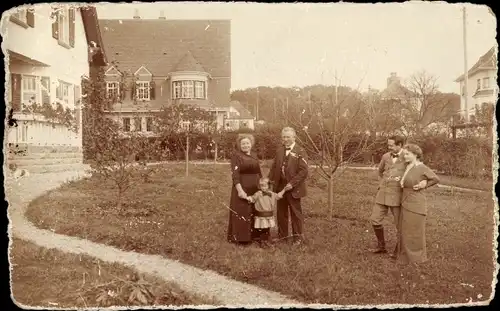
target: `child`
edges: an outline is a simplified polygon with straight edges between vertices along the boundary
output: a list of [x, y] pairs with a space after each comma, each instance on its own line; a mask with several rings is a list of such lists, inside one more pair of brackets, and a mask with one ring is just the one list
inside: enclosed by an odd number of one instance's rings
[[270, 237], [269, 232], [269, 228], [275, 227], [276, 225], [274, 217], [274, 211], [276, 207], [277, 200], [283, 198], [285, 191], [290, 190], [286, 188], [278, 193], [275, 193], [269, 190], [269, 178], [261, 178], [259, 181], [259, 190], [249, 198], [249, 202], [254, 203], [254, 228], [261, 233], [262, 240], [260, 241], [263, 246], [268, 246], [268, 242]]

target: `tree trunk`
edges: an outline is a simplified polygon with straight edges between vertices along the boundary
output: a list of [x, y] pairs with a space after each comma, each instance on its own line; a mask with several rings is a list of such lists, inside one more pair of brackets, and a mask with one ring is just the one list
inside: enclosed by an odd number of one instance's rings
[[334, 177], [332, 173], [329, 177], [328, 182], [328, 207], [330, 215], [330, 220], [333, 220], [333, 196], [334, 192], [333, 185], [333, 181]]
[[117, 210], [120, 211], [121, 211], [122, 205], [123, 191], [121, 187], [119, 186], [118, 185], [118, 189], [117, 206]]
[[214, 162], [217, 162], [218, 152], [218, 144], [219, 143], [215, 142], [214, 158]]

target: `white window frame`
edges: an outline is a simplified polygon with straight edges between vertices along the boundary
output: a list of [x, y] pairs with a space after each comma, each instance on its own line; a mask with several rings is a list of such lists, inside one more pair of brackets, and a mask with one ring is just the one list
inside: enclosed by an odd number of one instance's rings
[[[31, 103], [41, 104], [41, 99], [42, 97], [40, 85], [40, 77], [36, 76], [28, 75], [22, 75], [21, 78], [21, 102], [26, 105]], [[31, 89], [27, 90], [26, 87], [25, 82], [29, 80], [30, 80], [34, 83], [29, 87], [34, 86], [34, 89]], [[33, 96], [33, 94], [35, 98], [34, 102], [30, 100]], [[28, 95], [25, 94], [30, 94]]]
[[206, 85], [204, 81], [194, 81], [194, 94], [196, 99], [205, 99], [205, 85]]
[[112, 95], [116, 96], [118, 99], [120, 95], [120, 87], [119, 82], [113, 81], [109, 81], [107, 82], [106, 83], [106, 94], [107, 98], [112, 98], [111, 94], [110, 93], [111, 91], [116, 92], [116, 93]]
[[484, 90], [485, 89], [490, 89], [490, 78], [488, 77], [484, 77], [482, 82]]
[[18, 129], [17, 134], [16, 136], [17, 140], [23, 143], [28, 141], [28, 122], [25, 121], [20, 123]]
[[477, 90], [481, 90], [481, 79], [477, 79]]
[[178, 80], [172, 82], [172, 99], [206, 99], [206, 81], [194, 80]]
[[69, 37], [70, 37], [69, 33], [70, 29], [69, 24], [69, 8], [65, 8], [58, 11], [58, 38], [59, 42], [69, 46]]
[[136, 81], [136, 99], [138, 100], [142, 100], [149, 101], [150, 99], [150, 82], [148, 81]]
[[191, 80], [185, 80], [181, 81], [181, 98], [187, 99], [191, 99], [194, 98], [194, 82]]
[[27, 16], [28, 10], [26, 9], [18, 9], [16, 13], [12, 13], [12, 17], [13, 17], [24, 24], [28, 25], [27, 24]]
[[180, 99], [182, 98], [181, 87], [181, 81], [173, 81], [173, 99]]
[[58, 100], [62, 101], [62, 103], [64, 107], [68, 107], [70, 106], [70, 102], [72, 102], [71, 97], [71, 91], [70, 93], [71, 84], [68, 83], [61, 80], [58, 80], [58, 87], [59, 89], [58, 96], [56, 96]]

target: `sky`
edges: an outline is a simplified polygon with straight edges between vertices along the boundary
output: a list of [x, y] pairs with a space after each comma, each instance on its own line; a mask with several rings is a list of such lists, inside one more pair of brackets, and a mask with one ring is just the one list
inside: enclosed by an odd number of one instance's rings
[[459, 86], [454, 80], [464, 72], [464, 57], [462, 9], [465, 4], [467, 15], [467, 59], [469, 68], [496, 43], [496, 19], [487, 6], [468, 4], [428, 3], [418, 1], [403, 3], [356, 4], [342, 3], [283, 3], [279, 4], [255, 3], [187, 3], [177, 2], [96, 4], [99, 19], [131, 19], [137, 9], [142, 19], [156, 19], [162, 9], [167, 19], [231, 19], [232, 90], [260, 86], [303, 86], [315, 84], [335, 85], [335, 74], [343, 85], [364, 90], [370, 87], [381, 90], [386, 87], [386, 78], [394, 71], [404, 80], [414, 73], [423, 70], [436, 76], [441, 92], [459, 92]]

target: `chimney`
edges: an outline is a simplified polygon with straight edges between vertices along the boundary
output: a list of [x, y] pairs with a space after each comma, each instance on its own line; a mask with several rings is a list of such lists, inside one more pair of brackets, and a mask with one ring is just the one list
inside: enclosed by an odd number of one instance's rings
[[164, 10], [160, 10], [160, 14], [159, 19], [164, 19], [165, 21], [166, 18], [164, 12]]
[[140, 19], [139, 12], [138, 8], [137, 10], [136, 8], [134, 14], [133, 18], [136, 19]]

